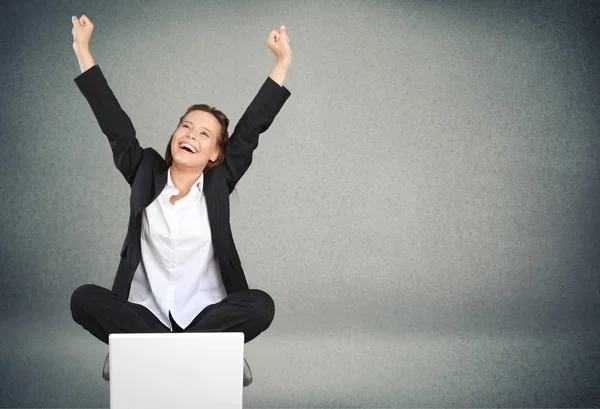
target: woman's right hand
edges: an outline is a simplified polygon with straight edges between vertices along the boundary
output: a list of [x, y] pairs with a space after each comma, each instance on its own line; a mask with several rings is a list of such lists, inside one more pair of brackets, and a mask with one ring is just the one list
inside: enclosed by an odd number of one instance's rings
[[73, 48], [76, 54], [82, 52], [89, 51], [89, 45], [93, 30], [94, 26], [87, 16], [83, 15], [79, 18], [73, 15], [72, 19], [73, 27], [72, 31], [73, 37]]

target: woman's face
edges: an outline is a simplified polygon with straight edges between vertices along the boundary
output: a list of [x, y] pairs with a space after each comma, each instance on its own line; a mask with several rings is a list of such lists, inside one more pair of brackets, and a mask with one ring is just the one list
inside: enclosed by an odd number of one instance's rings
[[173, 135], [171, 142], [171, 151], [174, 164], [203, 169], [209, 161], [215, 161], [218, 157], [219, 152], [217, 139], [221, 132], [221, 127], [219, 122], [211, 113], [203, 111], [198, 110], [187, 113]]

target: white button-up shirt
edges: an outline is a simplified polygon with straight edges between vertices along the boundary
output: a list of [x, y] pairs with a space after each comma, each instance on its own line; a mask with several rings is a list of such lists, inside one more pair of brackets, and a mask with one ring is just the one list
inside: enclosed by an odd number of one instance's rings
[[169, 167], [167, 185], [157, 198], [144, 210], [142, 217], [141, 244], [141, 261], [134, 275], [128, 301], [146, 306], [166, 326], [172, 330], [169, 311], [179, 326], [186, 328], [191, 322], [206, 306], [221, 301], [226, 295], [218, 263], [215, 257], [203, 188], [204, 174], [194, 184], [188, 195], [171, 205], [170, 198], [180, 193], [173, 184]]

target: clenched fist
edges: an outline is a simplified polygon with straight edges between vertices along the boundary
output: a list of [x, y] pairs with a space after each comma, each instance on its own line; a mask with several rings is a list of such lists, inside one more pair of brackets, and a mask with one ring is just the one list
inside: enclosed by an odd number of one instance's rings
[[72, 20], [73, 26], [72, 30], [73, 40], [73, 48], [76, 53], [80, 51], [89, 49], [89, 45], [94, 26], [87, 16], [83, 15], [79, 18], [73, 15]]
[[285, 26], [281, 25], [280, 29], [271, 31], [266, 41], [266, 43], [269, 48], [275, 55], [278, 61], [287, 62], [291, 62], [292, 56], [292, 52], [290, 46], [290, 41]]

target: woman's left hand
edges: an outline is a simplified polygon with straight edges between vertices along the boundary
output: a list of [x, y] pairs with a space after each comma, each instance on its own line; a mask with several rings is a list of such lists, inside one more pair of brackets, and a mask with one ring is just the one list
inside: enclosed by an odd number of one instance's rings
[[290, 46], [290, 41], [285, 26], [281, 25], [280, 29], [271, 31], [266, 41], [266, 43], [270, 50], [274, 53], [276, 57], [278, 62], [291, 63], [292, 57], [292, 52]]

